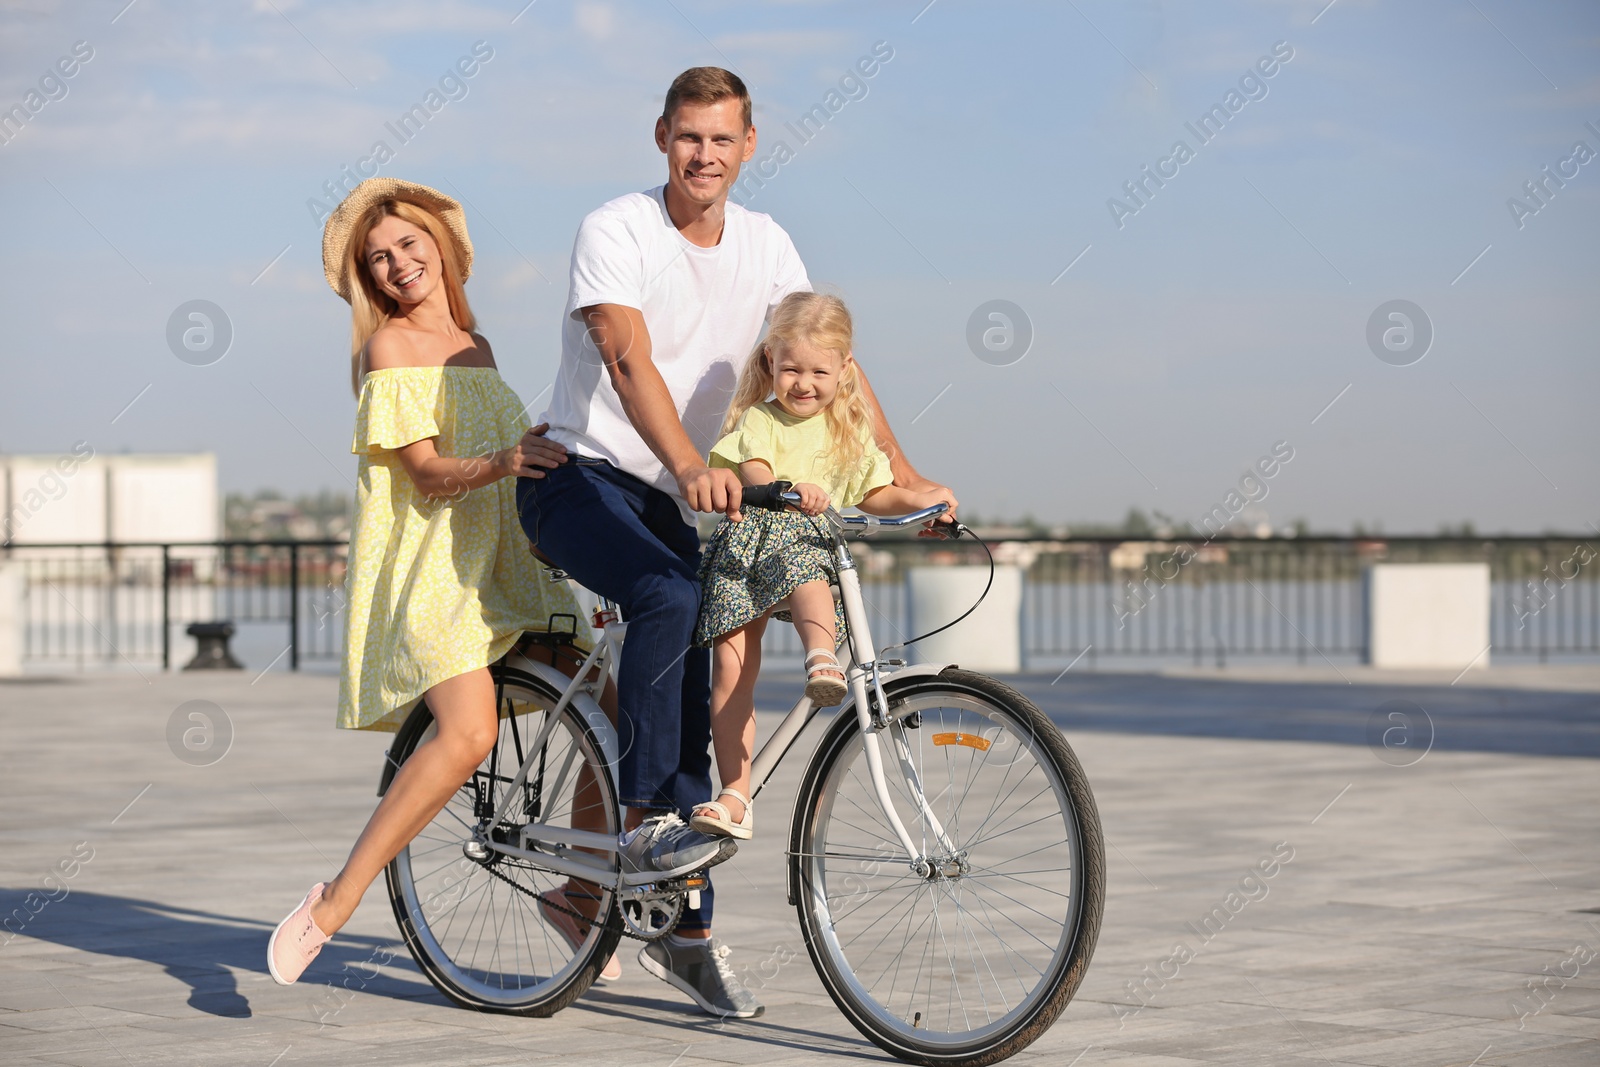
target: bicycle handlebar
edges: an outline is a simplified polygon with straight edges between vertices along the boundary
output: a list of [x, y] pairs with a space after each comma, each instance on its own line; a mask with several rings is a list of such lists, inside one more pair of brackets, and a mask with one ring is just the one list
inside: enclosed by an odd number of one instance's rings
[[[783, 510], [792, 502], [798, 503], [798, 495], [791, 492], [793, 482], [779, 480], [761, 485], [744, 486], [742, 490], [742, 506], [748, 508], [761, 508], [777, 511]], [[785, 494], [795, 499], [785, 500]]]
[[[854, 515], [843, 515], [830, 506], [826, 513], [829, 520], [842, 527], [899, 528], [935, 519], [949, 510], [948, 504], [942, 502], [905, 515], [890, 517], [881, 517], [864, 514]], [[800, 495], [792, 491], [792, 483], [780, 480], [762, 485], [743, 487], [742, 502], [744, 507], [780, 510], [800, 503]], [[934, 524], [931, 529], [949, 539], [958, 538], [963, 530], [959, 523], [950, 521]]]

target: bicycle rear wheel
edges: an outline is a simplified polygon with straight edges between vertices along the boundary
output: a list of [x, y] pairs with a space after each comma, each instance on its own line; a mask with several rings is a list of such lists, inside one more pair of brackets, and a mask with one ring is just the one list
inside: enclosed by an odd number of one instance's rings
[[[575, 920], [584, 938], [575, 949], [553, 924], [561, 915], [541, 905], [539, 895], [566, 885], [568, 877], [492, 850], [466, 847], [497, 809], [531, 745], [546, 725], [560, 694], [532, 675], [499, 666], [492, 668], [499, 693], [499, 737], [491, 754], [441, 811], [389, 865], [385, 876], [394, 913], [409, 951], [428, 978], [455, 1003], [478, 1010], [547, 1017], [566, 1006], [593, 983], [621, 937], [613, 920], [605, 928]], [[494, 839], [516, 844], [519, 826], [532, 822], [617, 834], [617, 799], [600, 744], [582, 715], [570, 706], [564, 708]], [[390, 755], [400, 765], [437, 732], [426, 701], [419, 703], [398, 734]], [[595, 886], [601, 921], [615, 918], [612, 891]]]
[[[790, 883], [811, 958], [825, 987], [846, 1017], [877, 1046], [908, 1062], [929, 1065], [984, 1065], [1006, 1058], [1030, 1044], [1056, 1020], [1083, 979], [1098, 932], [1103, 904], [1104, 862], [1098, 815], [1082, 768], [1058, 729], [1022, 695], [987, 676], [953, 669], [888, 685], [890, 729], [880, 735], [891, 794], [910, 834], [936, 863], [928, 874], [916, 874], [884, 817], [867, 770], [859, 727], [850, 708], [839, 716], [812, 760], [801, 789], [791, 834]], [[934, 829], [916, 806], [893, 753], [902, 742], [933, 813], [955, 848], [942, 853]]]

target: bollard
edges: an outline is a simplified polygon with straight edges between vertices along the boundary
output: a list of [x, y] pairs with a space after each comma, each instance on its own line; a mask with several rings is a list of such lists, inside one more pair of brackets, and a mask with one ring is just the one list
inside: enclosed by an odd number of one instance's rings
[[186, 671], [197, 670], [243, 669], [243, 664], [234, 659], [228, 647], [228, 642], [235, 632], [235, 625], [230, 621], [191, 623], [185, 632], [197, 639], [197, 652], [194, 658], [181, 669]]

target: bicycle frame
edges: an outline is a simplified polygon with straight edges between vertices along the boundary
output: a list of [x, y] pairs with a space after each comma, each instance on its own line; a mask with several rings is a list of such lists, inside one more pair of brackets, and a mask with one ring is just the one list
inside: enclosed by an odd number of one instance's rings
[[[852, 709], [857, 717], [873, 790], [911, 868], [924, 874], [934, 863], [912, 837], [898, 811], [890, 790], [879, 734], [889, 733], [897, 768], [935, 847], [946, 856], [956, 851], [925, 796], [902, 730], [888, 722], [884, 682], [894, 675], [936, 673], [944, 666], [929, 665], [900, 669], [897, 661], [881, 660], [874, 646], [858, 572], [842, 531], [847, 526], [906, 526], [932, 518], [947, 510], [942, 504], [895, 519], [840, 515], [831, 508], [826, 513], [832, 535], [840, 596], [849, 630], [849, 662], [844, 673], [850, 693], [840, 714]], [[490, 820], [469, 843], [527, 861], [556, 872], [612, 886], [619, 885], [615, 836], [543, 823], [530, 823], [522, 828], [520, 847], [492, 840], [492, 828], [501, 825], [565, 707], [571, 705], [584, 715], [600, 742], [611, 774], [617, 774], [618, 746], [616, 731], [597, 703], [607, 676], [618, 663], [627, 623], [608, 620], [601, 638], [572, 678], [520, 655], [506, 662], [517, 669], [537, 676], [563, 693], [537, 735], [529, 742], [527, 753]], [[751, 797], [758, 795], [789, 749], [815, 716], [817, 709], [802, 695], [754, 758], [751, 774]], [[557, 773], [557, 782], [563, 785], [572, 763], [572, 753]], [[615, 605], [603, 599], [600, 606], [616, 620]], [[611, 855], [609, 863], [582, 848]]]

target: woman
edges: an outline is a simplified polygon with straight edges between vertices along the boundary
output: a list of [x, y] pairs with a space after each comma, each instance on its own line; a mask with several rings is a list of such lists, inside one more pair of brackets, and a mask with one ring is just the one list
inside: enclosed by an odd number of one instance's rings
[[[360, 184], [326, 221], [323, 250], [326, 280], [352, 307], [352, 383], [359, 397], [353, 451], [361, 457], [347, 580], [348, 624], [337, 725], [349, 729], [396, 730], [419, 698], [426, 699], [438, 729], [400, 768], [337, 876], [314, 887], [268, 940], [269, 971], [280, 984], [294, 983], [331, 935], [344, 925], [379, 872], [426, 826], [487, 756], [499, 735], [495, 693], [488, 666], [510, 650], [525, 630], [544, 630], [552, 613], [580, 614], [569, 587], [549, 582], [530, 552], [516, 513], [514, 478], [541, 476], [564, 459], [563, 449], [543, 442], [543, 427], [526, 428], [521, 400], [499, 375], [488, 340], [477, 334], [464, 289], [473, 254], [460, 204], [436, 190], [396, 179], [375, 178]], [[546, 907], [546, 917], [570, 942], [583, 936], [566, 912]]]

